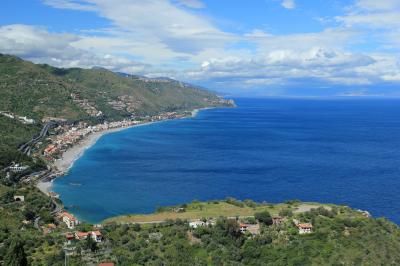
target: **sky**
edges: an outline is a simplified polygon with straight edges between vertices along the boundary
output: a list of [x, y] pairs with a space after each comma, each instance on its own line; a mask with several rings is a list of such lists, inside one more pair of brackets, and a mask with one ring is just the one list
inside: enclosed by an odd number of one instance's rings
[[203, 86], [226, 95], [245, 96], [400, 96], [400, 0], [249, 0], [245, 1], [221, 0], [3, 0], [0, 5], [0, 53], [12, 54], [37, 63], [45, 63], [59, 67], [102, 67], [115, 71], [151, 77], [168, 77]]

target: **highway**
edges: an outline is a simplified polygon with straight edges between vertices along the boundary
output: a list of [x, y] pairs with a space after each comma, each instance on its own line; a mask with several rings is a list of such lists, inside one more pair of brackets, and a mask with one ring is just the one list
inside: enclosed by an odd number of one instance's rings
[[24, 144], [19, 147], [19, 150], [25, 154], [29, 156], [31, 152], [32, 147], [38, 142], [41, 140], [47, 135], [50, 128], [55, 126], [57, 123], [52, 121], [47, 123], [46, 123], [41, 130], [41, 131], [38, 135], [34, 136], [31, 140]]

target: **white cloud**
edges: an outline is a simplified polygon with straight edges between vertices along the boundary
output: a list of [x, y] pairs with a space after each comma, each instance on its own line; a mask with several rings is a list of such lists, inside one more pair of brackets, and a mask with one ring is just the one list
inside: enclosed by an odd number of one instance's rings
[[388, 81], [397, 81], [400, 74], [400, 66], [397, 60], [390, 56], [357, 54], [327, 49], [319, 47], [315, 47], [306, 51], [300, 52], [296, 50], [276, 50], [266, 54], [262, 57], [250, 58], [216, 58], [203, 62], [200, 68], [191, 70], [186, 78], [194, 80], [206, 80], [221, 86], [244, 87], [286, 86], [298, 82], [304, 82], [304, 80], [319, 82], [326, 84], [355, 85], [368, 85]]
[[[400, 67], [398, 58], [392, 53], [373, 54], [367, 51], [356, 53], [352, 46], [369, 44], [368, 34], [372, 32], [380, 37], [382, 49], [396, 49], [400, 42], [399, 19], [396, 1], [382, 0], [378, 2], [370, 0], [359, 0], [346, 10], [344, 15], [335, 18], [342, 25], [315, 32], [280, 35], [274, 35], [264, 30], [255, 29], [245, 34], [234, 34], [226, 32], [214, 25], [208, 17], [204, 17], [195, 9], [204, 8], [204, 3], [199, 0], [43, 0], [46, 4], [56, 8], [78, 10], [94, 13], [110, 21], [110, 28], [94, 29], [74, 34], [53, 33], [44, 28], [21, 25], [12, 25], [0, 27], [0, 52], [16, 54], [30, 60], [65, 67], [77, 66], [84, 67], [101, 66], [117, 71], [147, 75], [152, 77], [167, 76], [203, 84], [208, 84], [215, 88], [281, 87], [305, 80], [313, 82], [328, 84], [367, 85], [382, 82], [399, 82]], [[295, 8], [295, 1], [285, 0], [273, 0], [287, 8]]]
[[191, 8], [195, 8], [199, 9], [200, 8], [204, 8], [205, 6], [205, 5], [202, 1], [198, 0], [177, 0], [178, 3], [187, 7]]
[[293, 9], [297, 6], [296, 5], [294, 0], [283, 0], [281, 4], [284, 8], [289, 9]]
[[358, 0], [355, 2], [355, 6], [362, 9], [369, 10], [392, 10], [398, 8], [400, 8], [400, 1], [398, 0]]
[[[121, 43], [129, 44], [132, 48], [132, 52], [140, 50], [148, 50], [147, 54], [140, 54], [144, 60], [152, 60], [152, 58], [147, 56], [155, 51], [148, 49], [149, 45], [158, 49], [157, 53], [163, 53], [165, 58], [173, 59], [177, 57], [188, 56], [192, 56], [206, 49], [222, 49], [227, 42], [233, 42], [238, 36], [220, 30], [216, 27], [207, 19], [197, 14], [194, 14], [166, 0], [151, 0], [147, 1], [137, 0], [116, 0], [112, 1], [104, 0], [82, 0], [78, 2], [70, 0], [46, 0], [46, 4], [50, 5], [57, 8], [68, 8], [69, 5], [73, 4], [73, 8], [78, 8], [82, 6], [84, 11], [88, 5], [100, 16], [109, 20], [114, 27], [106, 30], [107, 35], [105, 39], [117, 39]], [[203, 6], [201, 1], [187, 0], [174, 1], [177, 3], [194, 8], [199, 8]], [[92, 38], [92, 42], [95, 40], [101, 41], [99, 36]], [[163, 63], [158, 61], [153, 63]]]
[[122, 57], [115, 56], [108, 54], [96, 54], [76, 47], [75, 44], [80, 41], [80, 37], [75, 35], [70, 34], [50, 33], [44, 28], [17, 24], [17, 25], [0, 26], [0, 53], [11, 54], [19, 56], [37, 63], [46, 63], [54, 66], [63, 67], [79, 67], [90, 68], [94, 66], [101, 66], [115, 71], [128, 70], [131, 72], [142, 73], [147, 71], [151, 66], [133, 61]]
[[95, 6], [90, 4], [91, 3], [86, 3], [82, 1], [74, 0], [42, 0], [44, 3], [48, 5], [56, 8], [67, 9], [77, 10], [86, 11], [95, 11], [96, 9], [96, 7]]

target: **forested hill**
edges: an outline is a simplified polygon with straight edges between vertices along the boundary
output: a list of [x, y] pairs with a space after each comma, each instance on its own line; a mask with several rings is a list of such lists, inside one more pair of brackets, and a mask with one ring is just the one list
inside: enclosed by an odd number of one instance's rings
[[101, 116], [110, 119], [118, 119], [135, 115], [142, 115], [153, 114], [165, 111], [174, 111], [211, 106], [219, 106], [227, 103], [214, 94], [191, 85], [168, 79], [151, 79], [136, 76], [122, 75], [101, 68], [85, 69], [76, 68], [68, 69], [63, 69], [52, 67], [48, 65], [38, 65], [13, 56], [0, 54], [0, 111], [6, 111], [40, 120], [45, 117], [53, 117], [69, 119], [82, 119]]

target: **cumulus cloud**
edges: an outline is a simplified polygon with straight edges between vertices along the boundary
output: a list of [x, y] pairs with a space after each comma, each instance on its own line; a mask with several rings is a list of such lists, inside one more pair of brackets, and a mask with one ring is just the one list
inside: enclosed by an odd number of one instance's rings
[[293, 50], [276, 50], [267, 54], [262, 57], [248, 59], [240, 58], [218, 58], [203, 62], [200, 68], [187, 73], [192, 79], [206, 79], [218, 81], [226, 80], [229, 83], [244, 83], [245, 86], [262, 86], [274, 84], [278, 84], [282, 85], [297, 79], [311, 78], [327, 82], [341, 84], [368, 84], [372, 82], [368, 77], [364, 77], [365, 71], [357, 72], [358, 68], [367, 67], [376, 63], [375, 59], [369, 56], [361, 54], [353, 54], [333, 50], [329, 50], [319, 47], [315, 47], [306, 51], [300, 52]]
[[[22, 25], [12, 25], [0, 27], [0, 52], [15, 54], [35, 62], [46, 63], [63, 67], [83, 67], [102, 66], [112, 70], [145, 75], [153, 77], [166, 76], [200, 84], [206, 84], [213, 88], [246, 88], [257, 87], [263, 90], [289, 85], [313, 82], [326, 85], [365, 85], [386, 82], [400, 82], [400, 69], [399, 58], [385, 50], [396, 49], [400, 43], [398, 7], [398, 1], [382, 0], [378, 2], [370, 0], [358, 0], [345, 10], [343, 15], [335, 18], [339, 25], [316, 32], [276, 35], [260, 29], [255, 29], [243, 34], [227, 32], [217, 27], [209, 18], [201, 16], [195, 9], [204, 8], [204, 3], [199, 0], [57, 0], [43, 0], [46, 4], [55, 8], [77, 10], [94, 13], [110, 22], [110, 27], [70, 34], [49, 32], [46, 28]], [[358, 52], [348, 48], [368, 41], [371, 31], [382, 40], [382, 54], [377, 54], [366, 51]], [[295, 8], [295, 2], [289, 0], [279, 1], [286, 8]], [[369, 28], [379, 29], [376, 33]]]
[[294, 9], [296, 5], [295, 6], [295, 1], [293, 0], [283, 0], [281, 4], [284, 8], [289, 9]]
[[123, 69], [138, 72], [143, 72], [151, 66], [120, 57], [115, 56], [108, 54], [101, 55], [92, 53], [86, 50], [80, 49], [74, 45], [80, 41], [80, 36], [61, 33], [51, 33], [42, 27], [29, 26], [15, 24], [17, 25], [0, 26], [0, 53], [11, 54], [19, 56], [37, 63], [45, 63], [59, 67], [79, 67], [90, 68], [94, 66], [101, 66], [112, 70], [119, 71]]

